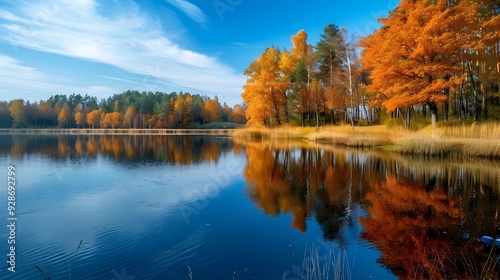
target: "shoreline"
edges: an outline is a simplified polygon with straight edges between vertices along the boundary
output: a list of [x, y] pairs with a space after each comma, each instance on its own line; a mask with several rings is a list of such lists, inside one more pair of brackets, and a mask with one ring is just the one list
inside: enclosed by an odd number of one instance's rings
[[86, 128], [74, 129], [0, 129], [0, 135], [138, 135], [221, 136], [253, 141], [268, 139], [283, 141], [292, 140], [298, 140], [318, 144], [345, 147], [369, 149], [411, 155], [446, 157], [466, 157], [500, 159], [500, 124], [491, 123], [466, 126], [447, 126], [435, 128], [428, 127], [417, 131], [409, 131], [402, 128], [388, 128], [384, 126], [330, 126], [317, 128], [313, 127], [290, 127], [286, 126], [273, 128], [257, 128], [249, 127], [234, 129], [227, 128], [219, 129], [92, 129]]
[[229, 136], [232, 129], [120, 129], [95, 129], [81, 128], [79, 129], [76, 128], [72, 129], [0, 129], [0, 135], [180, 135], [204, 135], [225, 136]]
[[286, 140], [299, 140], [311, 142], [318, 144], [354, 148], [371, 149], [408, 155], [446, 157], [464, 157], [479, 158], [500, 159], [500, 124], [480, 124], [468, 126], [456, 126], [433, 128], [429, 127], [415, 131], [409, 131], [402, 128], [388, 128], [382, 125], [361, 127], [341, 126], [314, 128], [304, 127], [254, 128], [237, 129], [231, 133], [232, 137], [248, 140], [259, 140], [268, 139], [281, 141]]

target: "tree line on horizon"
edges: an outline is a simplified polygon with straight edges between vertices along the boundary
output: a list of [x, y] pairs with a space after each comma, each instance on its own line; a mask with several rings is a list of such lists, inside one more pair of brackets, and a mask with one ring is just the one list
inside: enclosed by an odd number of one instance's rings
[[231, 122], [239, 124], [246, 124], [245, 108], [238, 104], [231, 107], [225, 103], [221, 104], [217, 96], [212, 98], [198, 94], [183, 93], [141, 92], [134, 90], [130, 90], [99, 100], [94, 96], [76, 94], [66, 95], [54, 95], [45, 101], [33, 102], [17, 99], [9, 101], [0, 101], [0, 128], [48, 128], [52, 127], [67, 128], [192, 128], [215, 122]]
[[247, 78], [242, 97], [247, 106], [246, 116], [250, 126], [271, 126], [289, 123], [305, 126], [317, 126], [340, 123], [359, 124], [380, 123], [389, 118], [397, 118], [408, 128], [412, 119], [435, 124], [439, 118], [461, 122], [470, 121], [500, 120], [500, 3], [496, 0], [428, 0], [422, 1], [404, 0], [385, 18], [379, 19], [382, 26], [367, 37], [353, 40], [347, 31], [333, 24], [327, 25], [315, 46], [308, 44], [308, 34], [303, 29], [291, 37], [292, 45], [291, 50], [269, 47], [249, 65], [244, 73]]

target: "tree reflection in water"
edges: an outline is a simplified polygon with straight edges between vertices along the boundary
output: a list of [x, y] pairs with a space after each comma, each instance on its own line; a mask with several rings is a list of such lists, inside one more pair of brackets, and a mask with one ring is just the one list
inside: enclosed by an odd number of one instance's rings
[[402, 279], [477, 279], [483, 272], [490, 278], [496, 278], [495, 267], [490, 265], [493, 258], [488, 258], [488, 251], [472, 239], [464, 240], [465, 235], [477, 237], [485, 233], [480, 226], [491, 229], [498, 223], [498, 190], [489, 186], [499, 186], [498, 162], [490, 162], [477, 166], [464, 162], [403, 157], [398, 155], [385, 155], [375, 152], [359, 152], [346, 150], [324, 149], [317, 146], [292, 145], [287, 143], [263, 142], [246, 142], [247, 164], [244, 170], [244, 177], [248, 184], [247, 193], [255, 203], [269, 215], [289, 213], [293, 216], [292, 226], [303, 233], [307, 228], [307, 220], [314, 217], [323, 230], [324, 239], [336, 240], [343, 244], [342, 226], [358, 222], [351, 216], [351, 209], [356, 205], [361, 205], [369, 214], [360, 220], [365, 231], [361, 236], [381, 250], [382, 256], [380, 261]]
[[273, 148], [265, 143], [246, 143], [247, 164], [244, 170], [244, 177], [248, 184], [247, 190], [250, 197], [269, 215], [277, 215], [281, 213], [291, 213], [293, 217], [292, 226], [301, 232], [307, 229], [306, 220], [314, 215], [317, 221], [323, 230], [324, 238], [328, 240], [341, 239], [340, 230], [343, 224], [357, 222], [352, 220], [351, 209], [353, 203], [360, 203], [366, 190], [363, 186], [369, 185], [369, 180], [383, 181], [383, 173], [375, 171], [380, 167], [376, 162], [368, 163], [367, 159], [351, 153], [335, 153], [326, 151], [322, 149], [310, 149], [305, 147]]
[[363, 236], [375, 244], [382, 251], [382, 262], [393, 270], [395, 274], [405, 279], [414, 279], [425, 278], [436, 279], [477, 278], [470, 264], [481, 268], [480, 263], [471, 264], [466, 262], [476, 262], [475, 259], [465, 259], [474, 253], [476, 248], [470, 243], [463, 241], [463, 231], [461, 227], [464, 215], [455, 201], [449, 198], [442, 188], [425, 189], [413, 182], [407, 181], [398, 181], [394, 176], [388, 176], [386, 181], [372, 186], [371, 191], [366, 197], [370, 203], [369, 212], [369, 217], [361, 220], [366, 231]]
[[[201, 162], [218, 162], [220, 156], [232, 150], [229, 138], [219, 138], [196, 136], [173, 136], [159, 135], [155, 136], [141, 135], [66, 135], [30, 136], [14, 135], [12, 136], [0, 136], [0, 154], [10, 154], [16, 156], [21, 156], [27, 154], [38, 154], [55, 159], [63, 159], [68, 158], [75, 159], [98, 156], [98, 154], [107, 155], [117, 160], [141, 162], [147, 160], [185, 165]], [[242, 152], [233, 149], [236, 154]]]
[[[229, 138], [152, 136], [0, 136], [0, 155], [19, 157], [34, 154], [59, 160], [92, 159], [103, 155], [116, 159], [118, 163], [166, 162], [170, 164], [188, 165], [203, 162], [216, 162], [226, 153], [247, 153], [247, 162], [242, 174], [247, 182], [246, 191], [251, 199], [270, 216], [289, 212], [293, 217], [291, 226], [301, 232], [307, 231], [307, 223], [313, 219], [320, 225], [325, 239], [338, 241], [342, 245], [345, 239], [342, 228], [356, 226], [360, 221], [365, 231], [361, 236], [380, 249], [382, 256], [381, 261], [402, 279], [419, 278], [453, 278], [458, 279], [497, 278], [497, 274], [489, 274], [497, 268], [492, 263], [493, 257], [488, 259], [488, 251], [471, 240], [484, 235], [495, 236], [500, 222], [499, 208], [500, 165], [498, 161], [458, 159], [434, 159], [404, 156], [373, 151], [360, 151], [281, 141], [248, 142]], [[365, 209], [368, 214], [359, 221], [352, 211], [356, 207]], [[472, 237], [470, 241], [463, 240], [464, 233]]]

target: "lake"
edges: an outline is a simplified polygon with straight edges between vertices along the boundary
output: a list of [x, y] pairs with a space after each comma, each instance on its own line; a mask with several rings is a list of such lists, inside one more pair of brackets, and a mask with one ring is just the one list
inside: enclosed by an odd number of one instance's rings
[[[0, 279], [259, 279], [336, 279], [477, 278], [482, 273], [497, 273], [494, 259], [497, 253], [475, 241], [479, 236], [500, 234], [499, 200], [500, 162], [480, 159], [440, 159], [411, 157], [371, 150], [342, 149], [299, 142], [244, 141], [225, 137], [179, 136], [4, 136], [0, 137], [0, 163], [3, 180], [7, 182], [9, 165], [15, 168], [15, 272], [9, 271], [6, 263]], [[9, 228], [5, 226], [0, 235], [4, 257], [9, 254]], [[0, 207], [5, 224], [9, 226], [6, 198], [4, 207]], [[0, 189], [2, 197], [7, 197], [7, 183]]]

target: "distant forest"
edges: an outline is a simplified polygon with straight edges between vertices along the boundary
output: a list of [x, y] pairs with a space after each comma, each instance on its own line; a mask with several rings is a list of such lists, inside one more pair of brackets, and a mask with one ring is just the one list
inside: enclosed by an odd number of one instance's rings
[[0, 101], [0, 128], [51, 128], [55, 127], [66, 128], [196, 128], [209, 123], [220, 122], [231, 122], [239, 124], [246, 124], [245, 111], [242, 105], [228, 106], [225, 102], [221, 104], [216, 96], [212, 98], [196, 94], [185, 93], [141, 92], [133, 90], [129, 90], [120, 94], [116, 94], [106, 99], [99, 100], [94, 96], [76, 94], [66, 95], [54, 95], [45, 101], [33, 102], [17, 99], [9, 101]]

